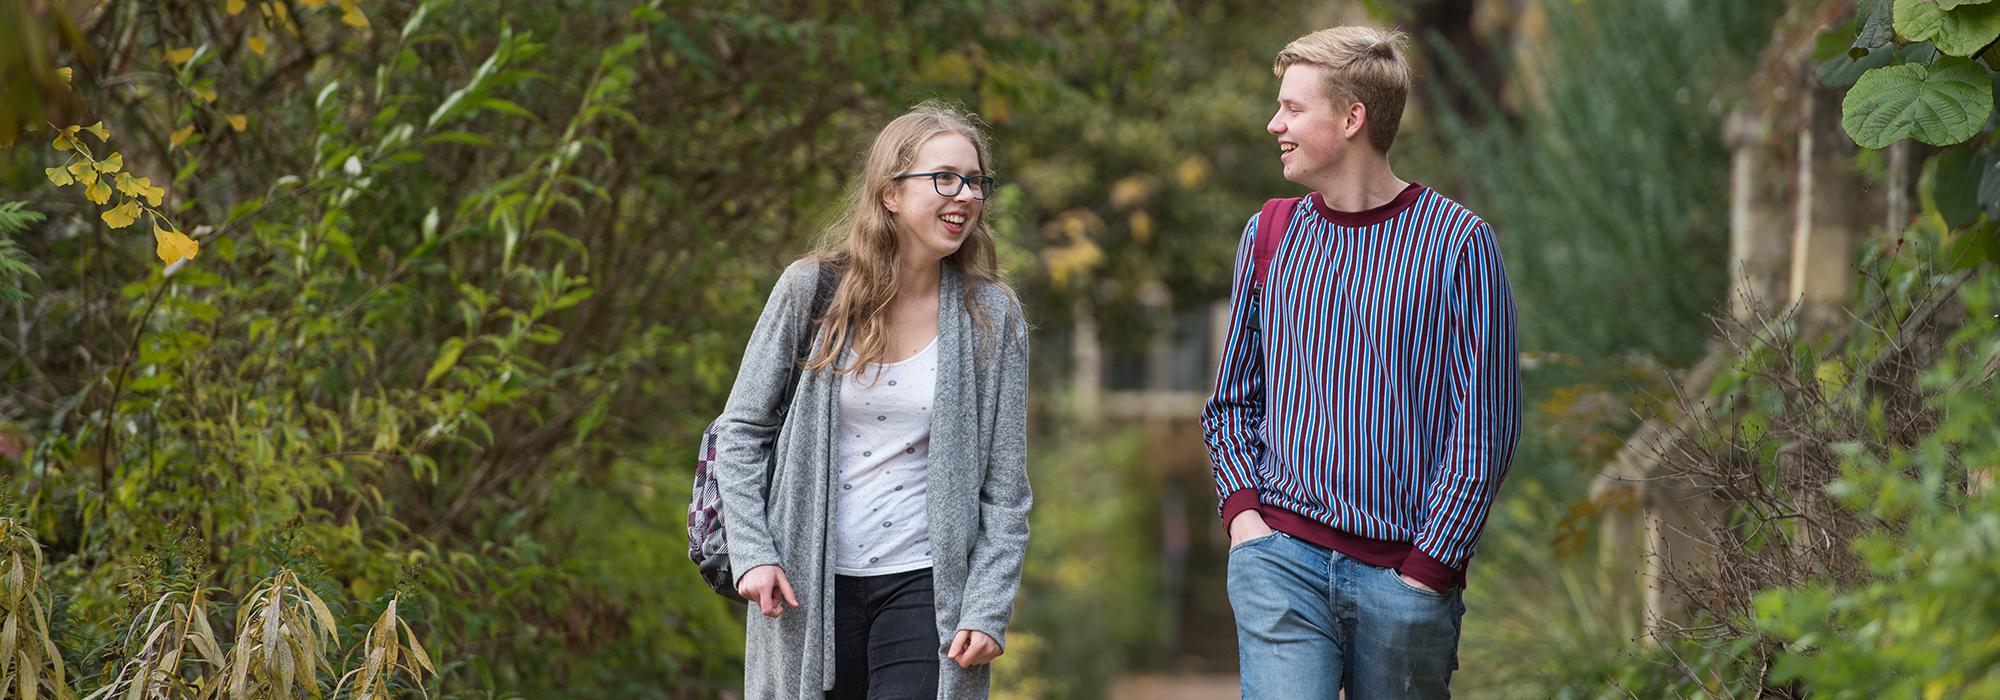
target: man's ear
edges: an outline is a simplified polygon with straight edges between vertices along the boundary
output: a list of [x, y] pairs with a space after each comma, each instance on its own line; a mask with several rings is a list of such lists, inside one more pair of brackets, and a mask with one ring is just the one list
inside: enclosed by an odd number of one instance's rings
[[1343, 137], [1348, 140], [1354, 140], [1366, 127], [1368, 115], [1366, 105], [1356, 101], [1349, 104], [1344, 120]]

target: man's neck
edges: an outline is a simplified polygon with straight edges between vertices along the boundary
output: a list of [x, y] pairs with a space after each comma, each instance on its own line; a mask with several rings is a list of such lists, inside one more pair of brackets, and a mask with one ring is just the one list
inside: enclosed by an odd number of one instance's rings
[[1398, 178], [1384, 157], [1369, 153], [1358, 154], [1354, 162], [1343, 164], [1335, 169], [1336, 173], [1316, 183], [1309, 184], [1322, 198], [1325, 205], [1334, 211], [1347, 212], [1362, 212], [1387, 204], [1401, 194], [1409, 183]]

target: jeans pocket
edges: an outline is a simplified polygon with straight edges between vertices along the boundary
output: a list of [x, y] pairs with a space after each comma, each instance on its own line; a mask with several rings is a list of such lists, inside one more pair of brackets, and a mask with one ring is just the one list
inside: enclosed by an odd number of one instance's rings
[[1450, 588], [1443, 592], [1436, 591], [1414, 585], [1404, 580], [1403, 575], [1393, 569], [1384, 569], [1394, 585], [1410, 593], [1429, 598], [1442, 600], [1448, 597], [1450, 593]]
[[1228, 549], [1228, 553], [1232, 554], [1242, 549], [1269, 541], [1279, 536], [1281, 533], [1274, 531], [1265, 535], [1249, 539], [1233, 545]]

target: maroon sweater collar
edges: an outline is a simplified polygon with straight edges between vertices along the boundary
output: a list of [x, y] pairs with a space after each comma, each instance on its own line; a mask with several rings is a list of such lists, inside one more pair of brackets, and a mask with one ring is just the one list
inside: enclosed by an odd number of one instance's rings
[[1396, 197], [1385, 204], [1359, 212], [1345, 212], [1332, 209], [1325, 204], [1323, 195], [1315, 192], [1308, 196], [1311, 205], [1320, 217], [1336, 225], [1346, 227], [1365, 227], [1374, 225], [1393, 218], [1414, 205], [1427, 188], [1412, 180]]

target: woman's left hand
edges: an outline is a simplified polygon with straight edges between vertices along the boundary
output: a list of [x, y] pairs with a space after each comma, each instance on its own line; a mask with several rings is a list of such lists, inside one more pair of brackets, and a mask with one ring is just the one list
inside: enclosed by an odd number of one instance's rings
[[1003, 651], [1000, 645], [987, 634], [974, 630], [960, 629], [951, 644], [947, 657], [955, 661], [963, 668], [968, 668], [989, 663], [1001, 655]]

